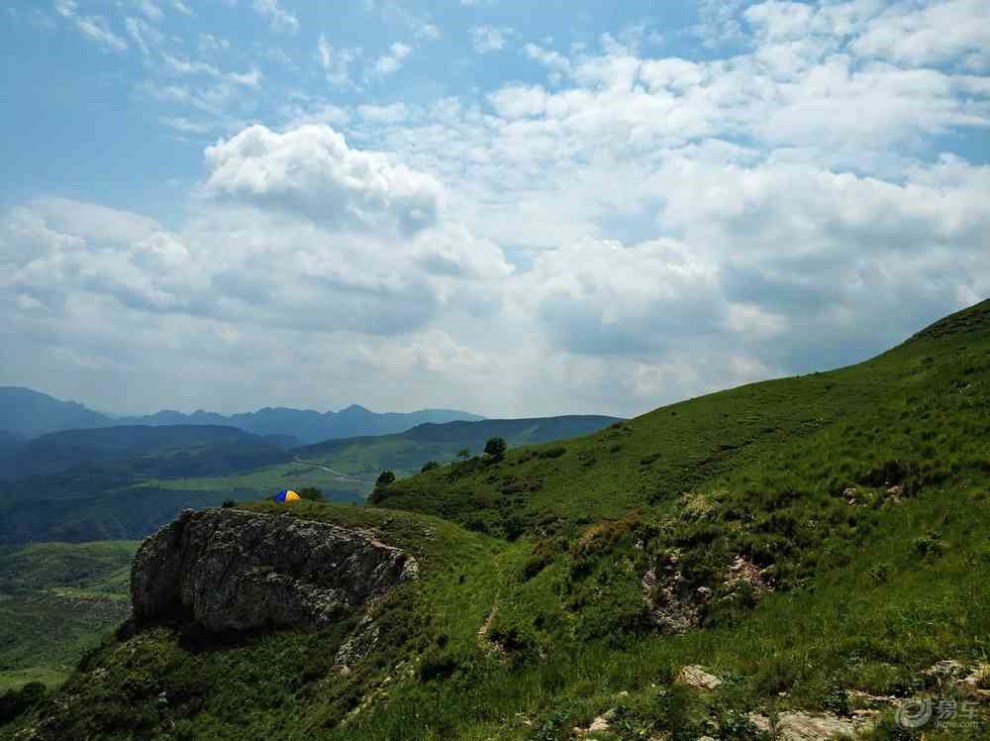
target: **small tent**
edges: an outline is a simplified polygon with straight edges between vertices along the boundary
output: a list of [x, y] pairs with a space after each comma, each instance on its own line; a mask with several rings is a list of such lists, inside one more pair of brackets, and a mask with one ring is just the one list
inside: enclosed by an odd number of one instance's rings
[[292, 502], [301, 500], [301, 498], [294, 490], [281, 490], [273, 499], [277, 502]]

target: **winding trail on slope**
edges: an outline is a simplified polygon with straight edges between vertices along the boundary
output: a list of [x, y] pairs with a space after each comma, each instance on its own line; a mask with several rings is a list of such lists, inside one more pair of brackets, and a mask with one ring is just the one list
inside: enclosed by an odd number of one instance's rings
[[367, 479], [346, 474], [325, 466], [300, 459], [298, 456], [294, 456], [293, 462], [319, 469], [327, 472], [342, 480], [363, 483], [374, 483], [373, 479]]

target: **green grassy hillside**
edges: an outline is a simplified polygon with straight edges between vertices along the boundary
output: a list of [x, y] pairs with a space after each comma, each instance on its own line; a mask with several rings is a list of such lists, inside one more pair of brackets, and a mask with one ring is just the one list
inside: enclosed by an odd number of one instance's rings
[[128, 541], [77, 544], [61, 543], [37, 543], [21, 548], [7, 548], [0, 551], [0, 692], [34, 680], [54, 685], [65, 679], [85, 651], [98, 644], [103, 635], [124, 620], [128, 612], [130, 563], [138, 543]]
[[[388, 739], [433, 738], [565, 739], [582, 735], [597, 717], [597, 739], [770, 739], [768, 728], [801, 710], [851, 724], [870, 717], [872, 738], [980, 739], [989, 737], [990, 639], [990, 301], [943, 320], [874, 360], [837, 371], [752, 385], [673, 405], [577, 440], [511, 450], [502, 462], [480, 457], [397, 482], [378, 496], [374, 509], [303, 503], [292, 514], [377, 529], [384, 540], [409, 548], [423, 560], [423, 580], [405, 585], [374, 610], [381, 632], [376, 648], [346, 673], [332, 662], [346, 630], [279, 632], [222, 646], [191, 645], [172, 629], [159, 628], [113, 639], [88, 656], [54, 702], [26, 713], [7, 730], [35, 728], [36, 738], [153, 737]], [[909, 730], [894, 723], [897, 701], [919, 696], [967, 708], [967, 725]], [[697, 689], [677, 680], [684, 666], [699, 665], [722, 680], [713, 690]], [[969, 684], [927, 670], [944, 660], [957, 661]], [[285, 511], [265, 502], [251, 509]]]

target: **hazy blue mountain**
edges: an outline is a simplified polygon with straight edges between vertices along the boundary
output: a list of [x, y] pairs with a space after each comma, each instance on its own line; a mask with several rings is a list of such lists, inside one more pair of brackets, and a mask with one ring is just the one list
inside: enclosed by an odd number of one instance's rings
[[[117, 417], [96, 412], [79, 403], [59, 400], [46, 394], [21, 387], [0, 387], [0, 434], [6, 433], [14, 438], [27, 439], [58, 431], [128, 425], [169, 426], [224, 426], [263, 436], [282, 436], [284, 445], [310, 444], [329, 439], [395, 434], [425, 423], [443, 423], [457, 420], [474, 421], [485, 418], [468, 412], [446, 409], [428, 409], [405, 413], [375, 413], [358, 405], [349, 406], [337, 412], [279, 407], [266, 407], [256, 411], [226, 415], [200, 410], [188, 414], [173, 410], [164, 410], [148, 415]], [[0, 437], [0, 452], [11, 447], [12, 441]]]
[[189, 425], [226, 425], [259, 435], [289, 435], [306, 444], [332, 439], [385, 435], [403, 432], [413, 427], [426, 423], [444, 423], [452, 421], [477, 421], [485, 418], [459, 410], [429, 409], [405, 413], [375, 413], [358, 405], [352, 405], [338, 412], [322, 412], [281, 407], [265, 407], [255, 412], [234, 414], [227, 416], [201, 411], [187, 415], [176, 411], [164, 411], [148, 416], [126, 418], [120, 421], [137, 424], [164, 425], [184, 424]]
[[30, 438], [56, 431], [77, 428], [90, 428], [113, 424], [112, 418], [91, 410], [79, 403], [59, 400], [46, 394], [22, 387], [4, 386], [0, 388], [0, 428], [15, 436]]

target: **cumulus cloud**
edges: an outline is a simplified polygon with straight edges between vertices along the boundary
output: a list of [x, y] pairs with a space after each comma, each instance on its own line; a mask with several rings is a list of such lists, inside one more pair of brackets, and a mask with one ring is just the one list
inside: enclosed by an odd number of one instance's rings
[[914, 3], [899, 2], [893, 4], [881, 14], [871, 19], [862, 34], [854, 41], [852, 48], [858, 53], [890, 59], [900, 64], [936, 64], [957, 61], [964, 67], [976, 70], [987, 70], [990, 66], [990, 6], [981, 0], [946, 0], [919, 7]]
[[230, 139], [207, 149], [206, 158], [210, 171], [202, 191], [210, 197], [261, 205], [304, 215], [321, 224], [338, 229], [361, 229], [412, 234], [436, 222], [442, 188], [435, 179], [395, 162], [385, 154], [351, 149], [340, 134], [325, 126], [309, 125], [281, 134], [260, 126], [252, 126]]

